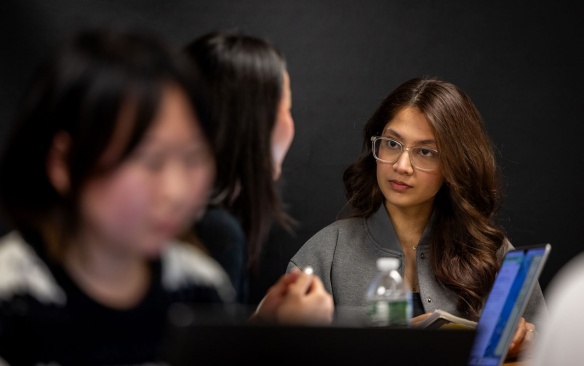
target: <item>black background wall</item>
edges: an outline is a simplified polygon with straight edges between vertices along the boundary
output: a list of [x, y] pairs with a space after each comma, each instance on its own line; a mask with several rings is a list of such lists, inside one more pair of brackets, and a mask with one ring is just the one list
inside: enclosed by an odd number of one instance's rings
[[294, 237], [276, 228], [264, 253], [264, 264], [260, 278], [253, 283], [256, 298], [283, 272], [290, 257], [316, 231], [333, 221], [345, 201], [341, 177], [343, 170], [359, 155], [362, 126], [383, 97], [400, 83], [414, 76], [431, 75], [443, 77], [459, 85], [469, 93], [482, 113], [489, 131], [500, 153], [506, 184], [506, 204], [501, 218], [515, 246], [551, 242], [554, 249], [540, 280], [544, 290], [553, 276], [564, 263], [584, 249], [582, 222], [583, 185], [581, 181], [584, 155], [581, 150], [584, 127], [582, 119], [584, 91], [582, 44], [584, 33], [581, 9], [555, 1], [532, 2], [377, 0], [295, 1], [225, 0], [199, 2], [191, 0], [163, 1], [18, 0], [3, 2], [0, 8], [0, 143], [4, 140], [11, 124], [14, 108], [38, 62], [56, 42], [80, 27], [91, 25], [134, 26], [155, 31], [178, 47], [207, 31], [223, 28], [237, 29], [266, 38], [279, 47], [287, 58], [292, 84], [296, 137], [284, 165], [282, 193], [291, 213], [300, 223]]

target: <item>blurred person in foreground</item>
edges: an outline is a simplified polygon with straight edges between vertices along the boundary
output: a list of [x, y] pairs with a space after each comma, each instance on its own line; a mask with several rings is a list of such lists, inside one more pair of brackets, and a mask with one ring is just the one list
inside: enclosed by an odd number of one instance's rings
[[[80, 32], [62, 44], [38, 70], [20, 105], [15, 126], [0, 158], [0, 208], [14, 229], [0, 240], [0, 358], [13, 365], [51, 364], [68, 365], [151, 365], [162, 361], [159, 357], [169, 310], [175, 304], [225, 306], [235, 301], [235, 291], [222, 267], [193, 244], [173, 239], [189, 228], [206, 207], [214, 180], [216, 168], [199, 80], [191, 66], [160, 40], [142, 33], [90, 30]], [[331, 305], [310, 296], [308, 288], [316, 288], [314, 277], [297, 271], [280, 279], [265, 301], [269, 306], [259, 309], [254, 318], [275, 323], [325, 323], [330, 321]]]

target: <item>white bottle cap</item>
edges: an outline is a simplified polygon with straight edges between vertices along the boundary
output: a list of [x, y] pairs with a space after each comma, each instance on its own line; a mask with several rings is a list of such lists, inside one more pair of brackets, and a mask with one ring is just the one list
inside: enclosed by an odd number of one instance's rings
[[399, 259], [391, 257], [381, 257], [383, 258], [378, 258], [376, 263], [377, 265], [378, 270], [389, 271], [398, 269], [399, 265]]

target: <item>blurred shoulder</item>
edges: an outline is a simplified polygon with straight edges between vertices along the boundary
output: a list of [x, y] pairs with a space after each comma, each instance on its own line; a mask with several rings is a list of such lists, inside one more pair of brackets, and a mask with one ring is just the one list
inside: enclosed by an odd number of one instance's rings
[[210, 235], [218, 235], [230, 237], [233, 239], [244, 239], [245, 235], [238, 219], [225, 208], [214, 206], [212, 206], [207, 209], [202, 217], [195, 223], [195, 228], [199, 234]]
[[18, 232], [13, 231], [6, 234], [0, 238], [0, 299], [8, 300], [17, 295], [28, 295], [43, 303], [65, 304], [66, 299], [65, 293], [58, 284], [50, 270], [44, 261], [39, 257], [35, 251], [24, 239]]
[[191, 244], [178, 241], [173, 241], [161, 255], [162, 271], [162, 278], [163, 284], [167, 289], [176, 290], [184, 286], [195, 285], [214, 287], [225, 301], [232, 301], [235, 295], [235, 292], [227, 275], [220, 264], [200, 249]]

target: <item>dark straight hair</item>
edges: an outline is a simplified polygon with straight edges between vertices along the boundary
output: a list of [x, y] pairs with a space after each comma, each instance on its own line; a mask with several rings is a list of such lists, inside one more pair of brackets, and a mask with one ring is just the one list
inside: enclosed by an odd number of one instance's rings
[[[182, 88], [193, 104], [204, 106], [197, 85], [197, 76], [186, 62], [181, 61], [176, 52], [157, 37], [142, 32], [88, 29], [81, 31], [61, 44], [38, 69], [18, 108], [15, 124], [0, 158], [0, 203], [2, 211], [13, 226], [20, 231], [40, 233], [46, 226], [64, 228], [58, 235], [63, 239], [77, 228], [79, 214], [78, 204], [80, 193], [88, 179], [107, 172], [116, 167], [133, 151], [151, 125], [157, 111], [164, 88], [172, 84]], [[69, 136], [70, 144], [66, 158], [69, 176], [69, 190], [63, 195], [57, 192], [49, 180], [47, 173], [47, 157], [57, 134], [62, 132]], [[109, 145], [120, 124], [120, 110], [128, 106], [132, 108], [132, 120], [125, 146], [115, 160], [104, 165], [100, 158]], [[208, 134], [207, 118], [198, 118], [203, 130]], [[52, 248], [52, 253], [58, 256], [62, 248]], [[206, 111], [203, 106], [197, 112]]]
[[257, 272], [262, 248], [274, 220], [290, 231], [293, 221], [285, 210], [274, 181], [274, 171], [271, 150], [271, 137], [283, 91], [283, 76], [286, 69], [285, 59], [275, 47], [265, 40], [237, 32], [217, 31], [203, 35], [185, 46], [184, 53], [189, 56], [199, 70], [200, 74], [205, 76], [206, 95], [211, 112], [213, 142], [218, 166], [214, 202], [225, 207], [240, 219], [248, 244], [248, 266]]
[[434, 272], [438, 281], [458, 294], [458, 309], [472, 318], [477, 319], [485, 297], [491, 288], [499, 265], [499, 250], [506, 239], [503, 229], [496, 223], [496, 214], [503, 204], [502, 177], [496, 159], [495, 149], [486, 131], [482, 117], [469, 96], [457, 86], [438, 78], [427, 77], [412, 79], [401, 84], [384, 99], [364, 127], [362, 153], [359, 159], [345, 170], [343, 177], [347, 199], [354, 209], [352, 216], [369, 217], [384, 203], [384, 197], [377, 182], [376, 174], [377, 164], [371, 152], [371, 137], [381, 134], [387, 124], [404, 108], [415, 108], [423, 114], [433, 131], [440, 157], [440, 166], [445, 182], [437, 194], [434, 203], [434, 220], [431, 236], [431, 259]]

